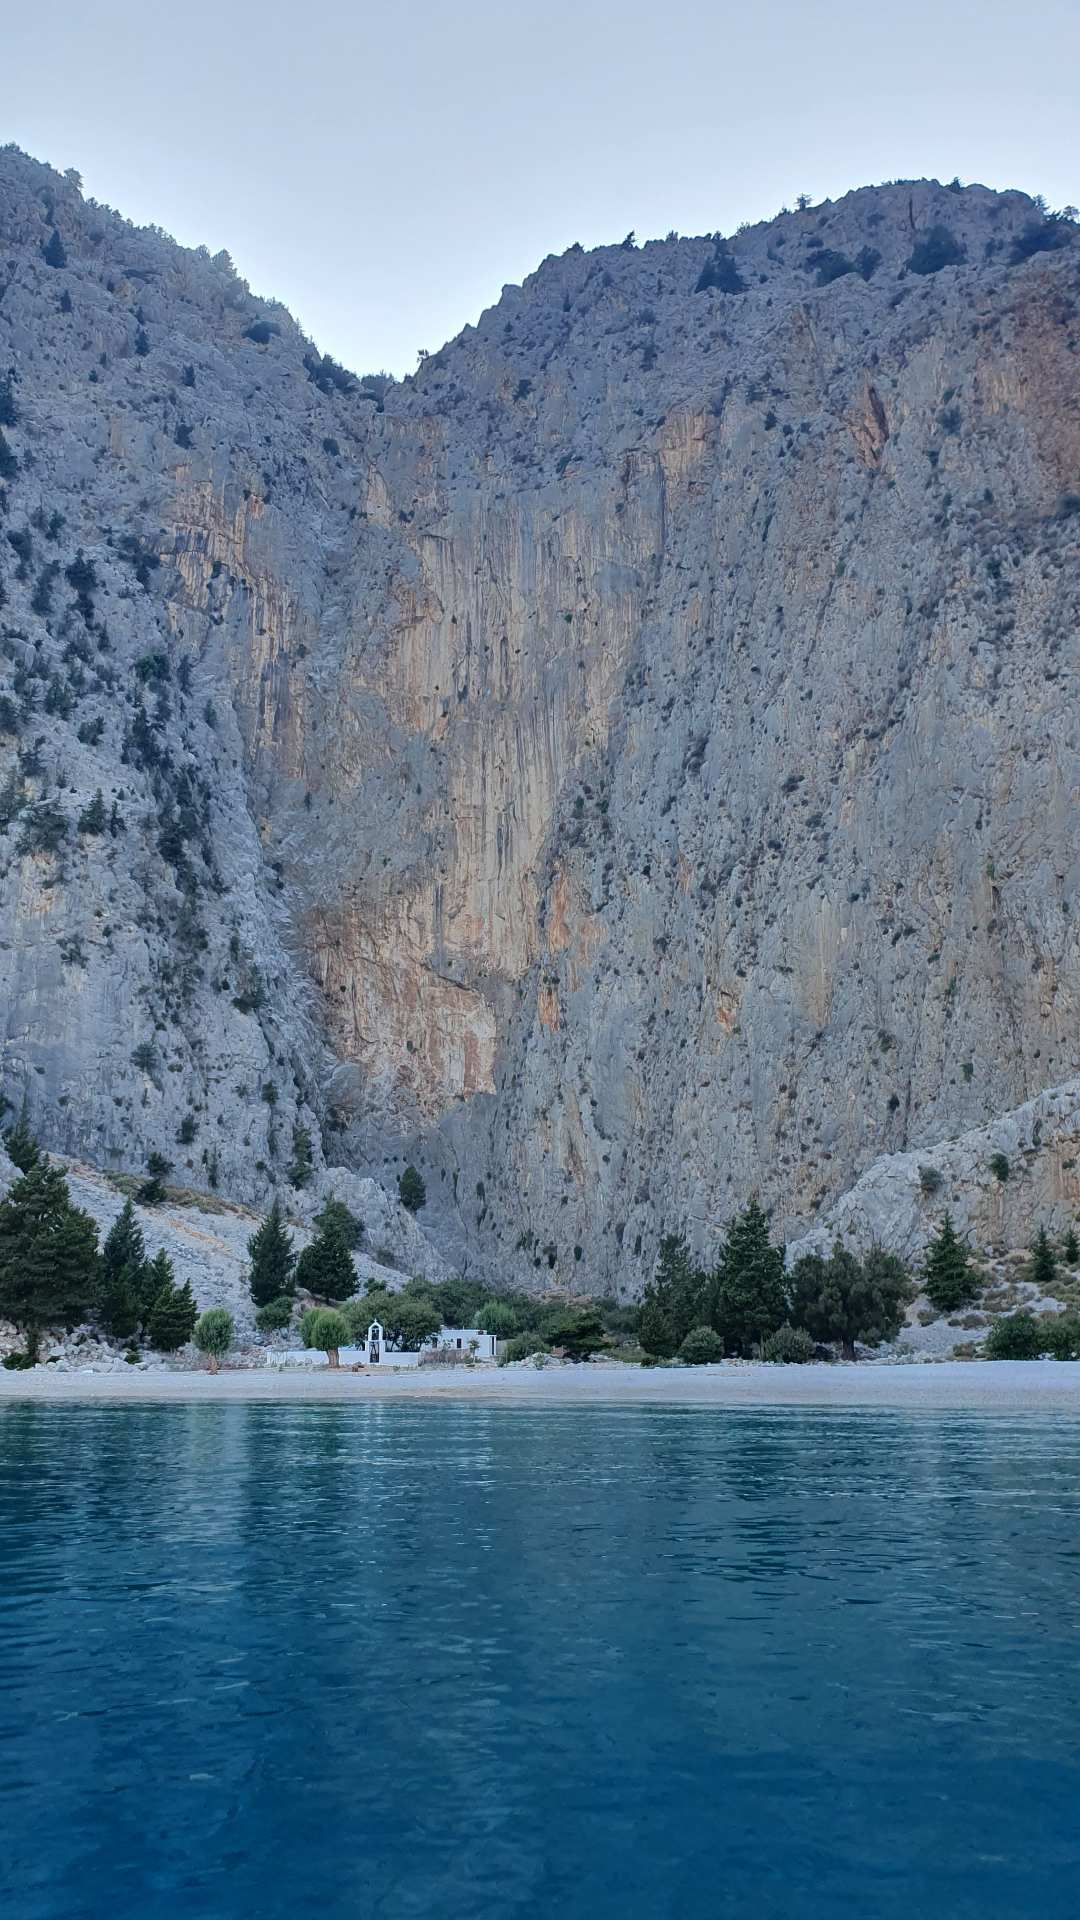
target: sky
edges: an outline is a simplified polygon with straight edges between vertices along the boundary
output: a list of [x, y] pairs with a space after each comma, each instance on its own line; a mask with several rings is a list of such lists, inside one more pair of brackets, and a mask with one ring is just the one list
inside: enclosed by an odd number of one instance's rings
[[1042, 192], [1052, 207], [1080, 201], [1080, 0], [906, 0], [897, 8], [860, 0], [529, 0], [410, 0], [408, 5], [362, 0], [170, 0], [39, 0], [9, 11], [3, 27], [0, 133], [42, 160], [81, 172], [86, 193], [189, 244], [227, 249], [255, 293], [283, 300], [320, 346], [357, 372], [408, 372], [551, 253], [623, 239], [722, 231], [769, 216], [804, 191], [816, 202], [869, 182], [927, 175]]

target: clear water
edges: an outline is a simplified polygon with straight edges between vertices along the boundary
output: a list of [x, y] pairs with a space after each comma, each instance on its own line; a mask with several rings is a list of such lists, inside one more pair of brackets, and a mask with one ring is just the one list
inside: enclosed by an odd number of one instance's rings
[[432, 1916], [434, 1920], [857, 1916], [862, 1920], [1076, 1916], [1080, 1900], [1080, 1422], [964, 1416], [395, 1407], [4, 1408], [0, 1417], [0, 1874], [4, 1920]]

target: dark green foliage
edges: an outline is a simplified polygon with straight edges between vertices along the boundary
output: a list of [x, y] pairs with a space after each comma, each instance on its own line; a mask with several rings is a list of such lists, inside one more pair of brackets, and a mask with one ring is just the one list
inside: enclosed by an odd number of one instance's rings
[[[402, 1292], [379, 1299], [376, 1311], [369, 1311], [369, 1319], [379, 1319], [389, 1343], [403, 1351], [416, 1351], [441, 1330], [443, 1322], [441, 1313], [429, 1292]], [[370, 1309], [372, 1296], [368, 1296], [365, 1304]]]
[[990, 1170], [997, 1180], [1002, 1183], [1009, 1179], [1010, 1171], [1010, 1166], [1007, 1156], [1001, 1151], [992, 1154], [988, 1163]]
[[42, 569], [38, 577], [30, 603], [32, 611], [42, 617], [48, 616], [52, 609], [52, 596], [60, 570], [58, 562], [54, 560], [47, 563]]
[[1043, 1336], [1043, 1350], [1057, 1361], [1080, 1361], [1080, 1318], [1075, 1309], [1042, 1322]]
[[922, 275], [934, 273], [948, 266], [961, 264], [966, 257], [963, 247], [948, 228], [940, 224], [934, 226], [918, 240], [907, 263], [909, 271]]
[[305, 1187], [310, 1181], [313, 1171], [312, 1143], [310, 1132], [304, 1126], [296, 1125], [293, 1129], [293, 1157], [288, 1176], [292, 1185], [298, 1189]]
[[146, 1205], [158, 1205], [166, 1199], [164, 1179], [171, 1170], [171, 1162], [155, 1151], [148, 1156], [146, 1177], [138, 1189], [137, 1196], [140, 1203]]
[[[642, 1315], [644, 1320], [650, 1292], [654, 1295], [660, 1318], [649, 1322], [652, 1336], [663, 1338], [663, 1321], [670, 1327], [673, 1352], [678, 1348], [691, 1329], [707, 1322], [709, 1305], [705, 1274], [695, 1265], [684, 1235], [667, 1234], [661, 1239], [652, 1283], [643, 1300]], [[646, 1347], [647, 1351], [663, 1351]]]
[[182, 384], [188, 388], [194, 388], [196, 384], [196, 378], [194, 366], [190, 364], [184, 366], [182, 374]]
[[6, 831], [24, 809], [26, 802], [22, 779], [13, 767], [4, 786], [0, 791], [0, 832]]
[[816, 285], [820, 287], [827, 286], [837, 279], [857, 271], [855, 263], [843, 253], [830, 249], [825, 249], [814, 254], [808, 261], [809, 266], [816, 269]]
[[153, 1074], [157, 1064], [157, 1056], [155, 1047], [151, 1041], [147, 1040], [139, 1043], [133, 1051], [131, 1057], [133, 1065], [139, 1070], [148, 1074]]
[[293, 1297], [289, 1294], [284, 1294], [266, 1302], [258, 1308], [255, 1318], [257, 1328], [263, 1332], [282, 1331], [290, 1325], [294, 1306]]
[[82, 548], [79, 548], [75, 558], [65, 570], [65, 578], [76, 594], [76, 605], [85, 625], [90, 626], [94, 617], [94, 605], [92, 594], [99, 584], [94, 563], [86, 559]]
[[869, 246], [864, 246], [856, 257], [856, 269], [864, 281], [869, 281], [881, 263], [881, 253], [876, 249]]
[[785, 1364], [806, 1364], [813, 1360], [815, 1349], [814, 1339], [804, 1327], [797, 1327], [785, 1322], [764, 1341], [761, 1351], [761, 1357], [765, 1362]]
[[304, 355], [303, 364], [310, 380], [325, 394], [329, 395], [335, 392], [350, 393], [356, 386], [355, 378], [328, 355], [310, 351]]
[[296, 1257], [279, 1202], [275, 1200], [268, 1215], [247, 1243], [250, 1260], [249, 1287], [256, 1306], [262, 1306], [275, 1299], [292, 1294], [295, 1284]]
[[267, 345], [272, 338], [280, 333], [280, 329], [275, 323], [259, 318], [244, 330], [243, 337], [259, 345]]
[[342, 1201], [330, 1196], [324, 1203], [313, 1223], [318, 1231], [330, 1230], [337, 1233], [347, 1247], [351, 1250], [359, 1246], [363, 1236], [363, 1224]]
[[1017, 1360], [1037, 1358], [1046, 1350], [1047, 1343], [1042, 1324], [1027, 1308], [994, 1321], [985, 1342], [985, 1352], [991, 1360]]
[[747, 1355], [785, 1320], [788, 1308], [782, 1250], [770, 1244], [767, 1218], [755, 1197], [731, 1226], [717, 1267], [709, 1280], [710, 1309], [709, 1320], [722, 1337], [727, 1351]]
[[717, 235], [712, 257], [705, 263], [695, 287], [695, 292], [713, 289], [728, 294], [736, 294], [745, 291], [746, 284], [739, 272], [725, 241]]
[[41, 1161], [41, 1151], [37, 1142], [29, 1130], [24, 1112], [12, 1128], [8, 1129], [3, 1135], [4, 1145], [12, 1162], [21, 1173], [26, 1174]]
[[584, 1360], [607, 1344], [600, 1315], [593, 1306], [565, 1310], [552, 1318], [545, 1331], [552, 1348], [561, 1349], [571, 1359]]
[[500, 1339], [510, 1339], [522, 1330], [520, 1317], [511, 1302], [494, 1298], [481, 1303], [476, 1313], [475, 1324], [477, 1328]]
[[150, 352], [150, 344], [148, 335], [144, 327], [140, 326], [136, 333], [134, 346], [136, 354], [141, 357], [147, 357]]
[[181, 421], [177, 423], [174, 435], [174, 441], [177, 446], [186, 450], [193, 447], [193, 437], [191, 427], [186, 423]]
[[129, 1197], [106, 1237], [101, 1253], [98, 1310], [101, 1323], [105, 1331], [116, 1339], [130, 1338], [136, 1333], [142, 1320], [147, 1291], [145, 1276], [148, 1265], [143, 1234]]
[[691, 1329], [680, 1344], [678, 1356], [684, 1365], [703, 1365], [716, 1363], [723, 1359], [724, 1348], [722, 1339], [710, 1326], [700, 1325]]
[[198, 1309], [189, 1284], [185, 1281], [181, 1287], [173, 1287], [159, 1295], [151, 1311], [148, 1327], [149, 1344], [157, 1351], [174, 1352], [191, 1340], [198, 1315]]
[[517, 1336], [507, 1343], [499, 1357], [500, 1367], [525, 1360], [538, 1352], [545, 1353], [548, 1349], [546, 1339], [534, 1332], [526, 1332]]
[[13, 480], [19, 469], [18, 459], [12, 450], [1, 427], [0, 428], [0, 481]]
[[658, 1358], [670, 1358], [674, 1356], [680, 1343], [676, 1339], [673, 1325], [655, 1288], [646, 1289], [641, 1306], [638, 1325], [638, 1340], [644, 1351]]
[[102, 791], [98, 787], [92, 800], [79, 816], [77, 823], [79, 832], [95, 836], [103, 834], [107, 825], [107, 816]]
[[[331, 1300], [344, 1300], [355, 1292], [357, 1283], [355, 1270], [349, 1249], [337, 1233], [332, 1230], [318, 1233], [315, 1238], [301, 1253], [296, 1263], [296, 1281], [299, 1286], [319, 1298]], [[282, 1287], [276, 1287], [275, 1292], [283, 1291]]]
[[64, 1175], [42, 1159], [19, 1178], [0, 1207], [0, 1317], [11, 1320], [27, 1338], [28, 1352], [35, 1353], [40, 1332], [49, 1326], [70, 1326], [86, 1316], [97, 1293], [97, 1228], [90, 1217], [72, 1205]]
[[211, 1371], [217, 1371], [221, 1358], [231, 1347], [234, 1336], [234, 1324], [231, 1314], [224, 1307], [215, 1307], [206, 1310], [197, 1320], [193, 1332], [194, 1342], [201, 1352], [207, 1356]]
[[1080, 1241], [1074, 1228], [1069, 1228], [1063, 1240], [1063, 1257], [1067, 1264], [1074, 1267], [1080, 1262]]
[[1042, 1294], [1053, 1295], [1058, 1277], [1058, 1269], [1056, 1256], [1045, 1227], [1040, 1227], [1031, 1249], [1031, 1258], [1028, 1278], [1038, 1286]]
[[943, 1183], [943, 1177], [939, 1170], [929, 1165], [919, 1166], [919, 1180], [922, 1193], [929, 1197], [940, 1191]]
[[178, 1144], [188, 1145], [193, 1143], [197, 1135], [198, 1123], [194, 1114], [188, 1113], [182, 1118], [177, 1135]]
[[51, 267], [61, 269], [67, 267], [67, 256], [58, 229], [54, 227], [47, 243], [43, 244], [42, 251], [45, 262]]
[[1029, 222], [1014, 240], [1010, 254], [1010, 264], [1019, 264], [1037, 254], [1056, 250], [1068, 244], [1073, 230], [1069, 222], [1061, 217], [1052, 216], [1047, 219]]
[[[0, 694], [0, 733], [10, 737], [17, 737], [19, 732], [19, 722], [18, 713], [14, 702], [7, 694]], [[0, 831], [10, 823], [7, 819], [0, 821]], [[2, 584], [0, 582], [0, 606], [3, 606]]]
[[791, 1320], [815, 1341], [839, 1343], [848, 1358], [854, 1358], [856, 1340], [873, 1346], [895, 1337], [902, 1323], [904, 1307], [913, 1292], [905, 1269], [898, 1258], [874, 1246], [862, 1262], [837, 1242], [829, 1258], [810, 1254], [796, 1262], [790, 1275]]
[[17, 410], [14, 395], [14, 368], [11, 368], [0, 382], [0, 427], [13, 426], [17, 423]]
[[[487, 1292], [482, 1283], [465, 1279], [460, 1276], [453, 1276], [444, 1282], [432, 1285], [428, 1290], [431, 1297], [440, 1310], [442, 1325], [464, 1327], [477, 1324], [476, 1318], [482, 1302], [487, 1298]], [[529, 1324], [524, 1316], [530, 1306], [534, 1311], [538, 1303], [532, 1300], [525, 1307], [521, 1295], [507, 1294], [499, 1297], [512, 1304], [524, 1324]]]
[[410, 1212], [416, 1214], [426, 1203], [426, 1185], [418, 1170], [410, 1164], [401, 1175], [398, 1182], [400, 1203]]
[[18, 847], [19, 855], [54, 855], [61, 849], [67, 836], [68, 822], [59, 808], [52, 801], [40, 801], [26, 814]]
[[340, 1312], [326, 1308], [313, 1308], [306, 1311], [301, 1318], [300, 1325], [301, 1338], [306, 1348], [326, 1351], [331, 1366], [338, 1365], [338, 1353], [341, 1346], [348, 1344], [349, 1332], [346, 1320]]
[[969, 1249], [956, 1233], [950, 1214], [946, 1213], [937, 1234], [930, 1242], [925, 1255], [923, 1288], [932, 1305], [941, 1313], [950, 1313], [972, 1302], [977, 1296], [979, 1281], [971, 1262]]

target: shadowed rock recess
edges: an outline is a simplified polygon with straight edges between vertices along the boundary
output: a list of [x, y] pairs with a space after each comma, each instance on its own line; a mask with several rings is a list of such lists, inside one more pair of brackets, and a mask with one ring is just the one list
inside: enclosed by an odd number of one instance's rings
[[[0, 154], [0, 971], [4, 1092], [56, 1150], [120, 1169], [163, 1151], [184, 1180], [260, 1206], [287, 1177], [297, 1126], [312, 1133], [314, 1157], [389, 1184], [413, 1160], [428, 1182], [421, 1224], [448, 1260], [500, 1277], [639, 1291], [664, 1227], [683, 1226], [704, 1249], [755, 1187], [789, 1239], [807, 1233], [876, 1161], [920, 1152], [988, 1126], [1080, 1072], [1077, 680], [1080, 526], [1080, 248], [1075, 227], [1022, 195], [922, 182], [868, 189], [718, 240], [678, 239], [553, 257], [405, 381], [353, 377], [320, 356], [282, 308], [252, 294], [230, 265], [83, 199], [77, 183], [9, 148]], [[1080, 1201], [1075, 1129], [1069, 1122], [1039, 1196], [1064, 1215]]]

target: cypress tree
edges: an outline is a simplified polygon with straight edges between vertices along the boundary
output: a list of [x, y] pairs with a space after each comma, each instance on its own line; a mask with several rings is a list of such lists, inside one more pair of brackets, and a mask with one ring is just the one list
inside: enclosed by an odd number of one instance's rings
[[78, 832], [94, 835], [101, 835], [105, 830], [107, 819], [102, 791], [99, 787], [95, 792], [92, 800], [80, 814], [77, 822]]
[[942, 1313], [952, 1312], [974, 1300], [979, 1288], [967, 1245], [956, 1233], [950, 1214], [946, 1211], [938, 1232], [928, 1245], [924, 1263], [924, 1290], [932, 1305]]
[[730, 1226], [727, 1240], [709, 1284], [711, 1324], [722, 1337], [727, 1350], [745, 1355], [785, 1321], [788, 1310], [783, 1251], [770, 1243], [768, 1219], [755, 1197]]
[[54, 268], [64, 268], [67, 264], [67, 256], [58, 229], [53, 227], [49, 241], [42, 248], [43, 256], [47, 264]]
[[115, 1339], [130, 1339], [137, 1331], [147, 1309], [145, 1275], [148, 1267], [144, 1238], [129, 1197], [103, 1243], [100, 1267], [99, 1318], [105, 1331]]
[[1039, 1287], [1041, 1294], [1053, 1294], [1058, 1275], [1057, 1260], [1046, 1229], [1043, 1225], [1039, 1229], [1031, 1250], [1030, 1279]]
[[646, 1353], [661, 1358], [672, 1358], [678, 1346], [671, 1323], [658, 1292], [653, 1285], [644, 1292], [639, 1316], [638, 1335], [640, 1345]]
[[299, 1257], [296, 1268], [296, 1278], [299, 1285], [318, 1298], [333, 1300], [346, 1299], [356, 1291], [357, 1283], [355, 1270], [350, 1252], [339, 1234], [331, 1229], [320, 1232]]
[[312, 1144], [310, 1131], [300, 1124], [293, 1127], [293, 1160], [289, 1170], [289, 1179], [294, 1187], [301, 1189], [309, 1183], [313, 1170]]
[[151, 1346], [159, 1352], [175, 1352], [191, 1339], [198, 1316], [198, 1310], [188, 1282], [179, 1287], [174, 1284], [172, 1264], [162, 1250], [151, 1265], [151, 1270], [166, 1275], [156, 1297], [148, 1319], [148, 1335]]
[[1077, 1235], [1075, 1228], [1070, 1227], [1066, 1233], [1063, 1243], [1063, 1258], [1068, 1265], [1075, 1267], [1080, 1261], [1080, 1239]]
[[276, 1299], [294, 1293], [296, 1258], [288, 1232], [285, 1226], [279, 1201], [275, 1199], [269, 1214], [247, 1244], [250, 1258], [249, 1283], [252, 1299], [258, 1307]]
[[74, 1324], [88, 1313], [96, 1290], [98, 1259], [96, 1226], [89, 1216], [72, 1205], [64, 1174], [41, 1159], [22, 1175], [0, 1207], [0, 1313], [24, 1331], [30, 1354], [36, 1353], [40, 1332], [48, 1326]]

